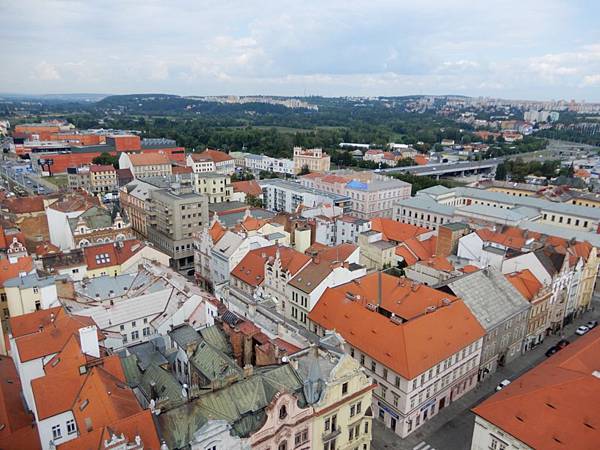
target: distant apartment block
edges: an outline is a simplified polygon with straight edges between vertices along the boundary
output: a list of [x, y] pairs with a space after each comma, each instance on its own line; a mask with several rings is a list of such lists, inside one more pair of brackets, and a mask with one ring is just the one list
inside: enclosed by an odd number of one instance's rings
[[192, 167], [193, 173], [214, 172], [227, 175], [232, 175], [235, 171], [235, 160], [228, 154], [221, 151], [211, 149], [207, 149], [202, 152], [189, 154], [186, 159], [186, 165]]
[[392, 218], [394, 210], [394, 204], [401, 200], [408, 199], [411, 194], [411, 185], [403, 181], [371, 172], [340, 171], [330, 174], [311, 173], [300, 178], [300, 182], [303, 186], [348, 196], [351, 200], [352, 209], [351, 214], [359, 218], [368, 219], [375, 217], [385, 217]]
[[324, 204], [328, 204], [341, 207], [344, 212], [350, 211], [350, 198], [346, 196], [310, 188], [303, 187], [300, 183], [278, 179], [260, 180], [259, 183], [263, 192], [263, 203], [265, 208], [275, 211], [292, 213], [295, 212], [300, 205], [307, 207], [315, 207]]
[[294, 161], [289, 159], [281, 158], [274, 158], [263, 155], [259, 155], [247, 154], [244, 159], [244, 164], [247, 169], [254, 171], [263, 171], [282, 174], [293, 175], [295, 174], [294, 167], [295, 169]]

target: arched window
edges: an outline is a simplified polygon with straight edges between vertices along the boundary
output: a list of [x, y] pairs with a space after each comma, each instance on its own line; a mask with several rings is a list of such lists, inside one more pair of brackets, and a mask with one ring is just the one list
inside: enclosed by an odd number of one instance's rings
[[287, 441], [282, 441], [278, 446], [278, 450], [287, 450]]
[[287, 417], [287, 413], [286, 406], [284, 405], [282, 405], [279, 411], [279, 417], [281, 420], [286, 418]]

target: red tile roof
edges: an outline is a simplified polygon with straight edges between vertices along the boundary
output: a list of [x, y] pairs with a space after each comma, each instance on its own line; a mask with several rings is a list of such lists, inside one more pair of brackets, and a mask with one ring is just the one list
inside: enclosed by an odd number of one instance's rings
[[253, 180], [246, 181], [238, 181], [232, 183], [234, 192], [243, 192], [248, 195], [251, 195], [255, 197], [258, 197], [262, 195], [262, 190], [260, 186], [257, 181]]
[[321, 261], [336, 262], [344, 262], [359, 248], [355, 245], [350, 243], [345, 243], [334, 246], [329, 246], [318, 243], [314, 243], [305, 253], [312, 256], [317, 256]]
[[11, 264], [8, 258], [4, 258], [0, 259], [0, 286], [3, 286], [4, 282], [12, 278], [18, 277], [22, 273], [29, 273], [33, 271], [33, 259], [29, 256], [19, 257], [16, 262]]
[[97, 165], [95, 164], [90, 166], [90, 172], [116, 172], [115, 166], [111, 165]]
[[597, 374], [600, 369], [598, 357], [600, 353], [600, 327], [592, 331], [526, 373], [473, 409], [474, 413], [532, 448], [550, 450], [576, 449], [581, 450], [596, 450], [600, 441], [600, 416], [597, 411], [600, 400], [600, 379]]
[[[60, 351], [73, 334], [78, 334], [80, 328], [96, 324], [92, 318], [83, 316], [71, 315], [65, 312], [61, 307], [55, 314], [54, 323], [50, 319], [50, 315], [40, 315], [34, 313], [16, 317], [10, 319], [11, 329], [14, 337], [15, 329], [19, 332], [32, 329], [34, 325], [43, 326], [42, 328], [21, 336], [15, 340], [21, 362], [24, 362], [51, 355]], [[99, 340], [103, 340], [105, 336], [99, 332]], [[33, 317], [27, 317], [33, 315]]]
[[367, 305], [378, 305], [378, 273], [373, 273], [343, 285], [327, 289], [309, 315], [309, 319], [324, 328], [338, 331], [349, 344], [410, 380], [462, 349], [481, 338], [486, 333], [462, 300], [423, 285], [417, 285], [408, 280], [382, 274], [382, 294], [381, 307], [403, 319], [396, 322], [378, 312], [370, 310]]
[[172, 174], [176, 175], [177, 174], [183, 174], [192, 173], [193, 171], [191, 167], [175, 165], [175, 166], [172, 167]]
[[166, 154], [154, 152], [149, 153], [129, 153], [128, 156], [133, 166], [161, 165], [170, 165], [170, 161], [168, 156]]
[[467, 273], [472, 273], [477, 271], [481, 269], [476, 266], [472, 265], [466, 265], [460, 269], [462, 272]]
[[118, 247], [118, 243], [109, 243], [84, 247], [84, 255], [88, 269], [91, 270], [120, 265], [127, 261], [134, 255], [143, 249], [145, 245], [140, 241], [135, 239], [120, 241], [123, 247]]
[[85, 192], [71, 192], [50, 205], [49, 207], [55, 210], [63, 212], [84, 211], [94, 206], [100, 206], [100, 202], [98, 198]]
[[60, 248], [50, 242], [44, 242], [44, 243], [37, 245], [35, 249], [35, 253], [38, 257], [47, 255], [52, 254], [58, 253], [60, 252]]
[[524, 269], [524, 270], [505, 275], [506, 277], [521, 294], [529, 301], [533, 300], [543, 286], [542, 284], [529, 269]]
[[196, 160], [197, 159], [209, 159], [216, 163], [233, 160], [233, 158], [226, 153], [221, 151], [211, 149], [207, 149], [200, 153], [192, 153], [192, 159]]
[[44, 206], [43, 197], [39, 196], [31, 196], [27, 197], [4, 199], [2, 202], [2, 208], [6, 209], [10, 212], [14, 214], [21, 214], [38, 212], [42, 212], [45, 210]]
[[454, 270], [454, 266], [446, 257], [442, 256], [434, 256], [420, 262], [420, 264], [424, 264], [435, 269], [439, 271], [450, 272]]
[[219, 222], [215, 221], [209, 230], [209, 234], [211, 238], [213, 244], [216, 244], [221, 238], [225, 233], [226, 231], [225, 227]]
[[35, 422], [33, 415], [26, 411], [21, 394], [21, 383], [13, 361], [10, 357], [0, 356], [0, 424], [4, 425], [0, 431], [0, 448], [5, 449], [21, 449], [25, 450], [34, 449], [40, 449], [41, 447], [36, 427], [31, 424]]
[[123, 435], [129, 444], [130, 442], [134, 447], [136, 435], [140, 437], [144, 448], [150, 450], [158, 450], [161, 446], [155, 425], [150, 410], [144, 410], [135, 414], [113, 422], [84, 434], [78, 438], [60, 445], [59, 450], [105, 450], [104, 442], [111, 440], [113, 434], [119, 436]]
[[417, 155], [413, 158], [418, 165], [426, 165], [429, 161], [429, 159], [424, 155]]
[[3, 227], [0, 227], [0, 249], [4, 250], [8, 248], [12, 243], [15, 238], [21, 244], [25, 245], [26, 240], [24, 235], [22, 232], [13, 230], [7, 233]]
[[517, 249], [519, 250], [525, 247], [526, 243], [526, 239], [522, 237], [505, 233], [499, 232], [495, 232], [491, 230], [487, 229], [480, 229], [474, 232], [485, 242], [491, 242], [499, 244], [508, 248]]
[[310, 262], [310, 257], [288, 247], [273, 245], [250, 251], [231, 272], [232, 275], [249, 285], [255, 287], [261, 285], [264, 280], [265, 272], [265, 264], [273, 262], [278, 250], [280, 257], [282, 270], [287, 272], [292, 276], [303, 267]]
[[384, 240], [393, 241], [399, 243], [411, 238], [418, 236], [425, 233], [430, 233], [431, 231], [425, 228], [409, 224], [402, 223], [391, 219], [383, 218], [375, 218], [371, 220], [371, 229], [382, 233]]
[[246, 231], [256, 231], [260, 229], [267, 224], [266, 220], [254, 218], [254, 217], [250, 215], [246, 217], [245, 217], [241, 224], [240, 224], [242, 229]]
[[428, 260], [434, 257], [435, 253], [437, 237], [435, 236], [430, 236], [430, 237], [422, 241], [416, 238], [410, 238], [399, 244], [396, 248], [396, 255], [404, 258], [408, 265], [411, 265], [421, 260]]
[[55, 317], [60, 314], [64, 314], [64, 311], [61, 306], [52, 308], [39, 310], [28, 314], [12, 317], [9, 320], [11, 333], [14, 338], [17, 338], [28, 334], [37, 333], [41, 327], [45, 327], [51, 324], [51, 317]]

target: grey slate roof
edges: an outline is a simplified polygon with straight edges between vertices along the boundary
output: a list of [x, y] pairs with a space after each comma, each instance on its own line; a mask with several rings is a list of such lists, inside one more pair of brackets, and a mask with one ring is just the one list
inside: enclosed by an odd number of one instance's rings
[[233, 376], [241, 376], [242, 371], [238, 365], [231, 358], [202, 339], [194, 354], [190, 359], [190, 363], [203, 375], [210, 381], [227, 378]]
[[210, 420], [224, 420], [231, 424], [234, 434], [241, 437], [246, 437], [260, 428], [263, 424], [266, 417], [264, 410], [269, 404], [277, 392], [285, 391], [295, 393], [298, 398], [298, 404], [303, 408], [306, 404], [302, 391], [302, 384], [290, 364], [259, 371], [250, 377], [213, 392], [203, 394], [195, 400], [160, 415], [158, 419], [163, 436], [169, 448], [174, 449], [187, 447], [194, 433]]
[[490, 330], [517, 314], [530, 308], [530, 304], [506, 278], [501, 272], [496, 269], [491, 267], [472, 273], [451, 280], [445, 284], [454, 294], [462, 299], [486, 331]]
[[226, 354], [231, 354], [231, 347], [229, 342], [222, 331], [218, 327], [217, 325], [213, 325], [202, 329], [200, 331], [202, 338], [214, 347]]
[[186, 349], [188, 345], [198, 343], [203, 340], [200, 335], [194, 328], [187, 324], [182, 324], [184, 325], [179, 326], [168, 332], [169, 335], [173, 341], [177, 343], [180, 348]]
[[455, 209], [453, 206], [446, 205], [437, 203], [435, 200], [428, 196], [424, 195], [418, 195], [415, 197], [411, 197], [407, 199], [401, 200], [397, 202], [397, 205], [404, 206], [425, 211], [443, 215], [448, 216], [453, 216]]

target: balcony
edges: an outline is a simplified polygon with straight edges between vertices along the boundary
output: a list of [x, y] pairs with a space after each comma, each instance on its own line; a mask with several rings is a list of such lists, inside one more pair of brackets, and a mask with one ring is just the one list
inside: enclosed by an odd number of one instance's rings
[[327, 430], [323, 432], [322, 437], [323, 442], [325, 442], [335, 438], [341, 434], [341, 428], [342, 427], [338, 426], [331, 430]]

